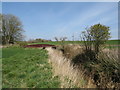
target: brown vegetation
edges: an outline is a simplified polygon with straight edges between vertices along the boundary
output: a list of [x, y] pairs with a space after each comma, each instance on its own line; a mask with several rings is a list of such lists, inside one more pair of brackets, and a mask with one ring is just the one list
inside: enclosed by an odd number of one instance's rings
[[49, 51], [50, 61], [52, 64], [52, 65], [54, 68], [55, 75], [61, 76], [60, 77], [62, 82], [61, 87], [72, 87], [89, 88], [97, 87], [100, 88], [120, 88], [120, 63], [118, 55], [118, 50], [116, 49], [111, 50], [107, 49], [105, 49], [99, 52], [97, 56], [94, 55], [97, 55], [93, 52], [95, 51], [88, 51], [86, 52], [84, 48], [83, 50], [83, 47], [78, 45], [74, 45], [70, 44], [71, 45], [64, 45], [63, 52], [61, 52], [58, 48], [57, 50], [49, 48], [47, 50]]
[[53, 77], [55, 76], [59, 76], [61, 81], [61, 87], [64, 88], [76, 88], [74, 87], [79, 88], [77, 87], [82, 88], [94, 88], [97, 86], [93, 84], [93, 80], [89, 77], [84, 74], [85, 70], [84, 72], [84, 68], [83, 70], [81, 65], [81, 69], [78, 69], [76, 66], [76, 68], [71, 64], [71, 60], [65, 57], [64, 57], [62, 52], [58, 50], [50, 48], [47, 48], [49, 56], [50, 57], [49, 62], [52, 63], [54, 75]]

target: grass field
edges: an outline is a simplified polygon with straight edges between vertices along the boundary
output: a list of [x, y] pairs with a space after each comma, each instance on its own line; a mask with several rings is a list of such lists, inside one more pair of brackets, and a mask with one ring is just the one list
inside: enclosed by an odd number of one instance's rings
[[120, 45], [120, 40], [109, 40], [105, 43], [112, 45]]
[[49, 64], [47, 59], [48, 59], [47, 51], [40, 49], [22, 48], [11, 47], [7, 48], [3, 48], [2, 67], [3, 71], [2, 72], [2, 87], [5, 88], [29, 88], [27, 87], [34, 88], [59, 88], [60, 85], [59, 78], [58, 76], [52, 77], [53, 76], [52, 69], [51, 65]]
[[[29, 45], [34, 44], [49, 44], [54, 45], [67, 44], [82, 44], [84, 42], [82, 41], [63, 41], [65, 42], [57, 41], [59, 42], [55, 41], [51, 41], [49, 42], [42, 42], [38, 43], [40, 42], [36, 43], [29, 43]], [[106, 43], [106, 44], [113, 45], [120, 45], [120, 40], [108, 40]]]
[[55, 41], [51, 41], [49, 42], [42, 42], [38, 43], [40, 42], [36, 43], [29, 43], [29, 45], [34, 44], [46, 44], [55, 45], [68, 44], [79, 44], [83, 42], [79, 41], [63, 41], [65, 42], [57, 41], [59, 42]]
[[[52, 67], [48, 62], [48, 52], [46, 50], [34, 48], [26, 48], [14, 47], [10, 47], [8, 48], [3, 48], [2, 53], [2, 87], [5, 88], [60, 88], [60, 81], [58, 76], [54, 76], [53, 78]], [[78, 41], [66, 41], [62, 43], [60, 42], [50, 42], [34, 43], [31, 44], [49, 44], [53, 45], [70, 44], [82, 44], [82, 42]], [[112, 48], [112, 46], [116, 47], [119, 45], [119, 40], [111, 40], [107, 41], [108, 48]], [[111, 46], [109, 46], [110, 44]], [[1, 55], [1, 51], [0, 53]]]
[[[82, 45], [83, 43], [83, 41], [63, 41], [65, 42], [57, 41], [59, 42], [55, 41], [49, 41], [51, 42], [46, 42], [34, 43], [30, 43], [27, 45], [38, 44], [47, 44], [54, 45], [58, 45], [71, 44], [78, 44]], [[116, 48], [120, 48], [120, 40], [109, 40], [104, 44], [108, 45], [104, 47], [106, 48], [112, 49]]]

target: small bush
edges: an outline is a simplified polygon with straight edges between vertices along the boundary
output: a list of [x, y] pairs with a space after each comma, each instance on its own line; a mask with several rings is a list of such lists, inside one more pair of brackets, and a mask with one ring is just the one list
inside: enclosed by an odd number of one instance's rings
[[23, 41], [20, 41], [16, 43], [21, 47], [23, 47], [27, 45], [27, 42]]
[[77, 55], [81, 52], [82, 52], [81, 46], [76, 44], [66, 44], [65, 46], [64, 44], [60, 50], [64, 53], [62, 54], [69, 59], [71, 59]]

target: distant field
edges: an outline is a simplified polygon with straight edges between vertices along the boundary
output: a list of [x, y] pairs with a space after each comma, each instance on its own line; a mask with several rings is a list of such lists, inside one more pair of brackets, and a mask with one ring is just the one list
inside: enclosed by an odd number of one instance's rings
[[[34, 43], [29, 43], [29, 45], [34, 44], [48, 44], [55, 45], [68, 44], [83, 44], [83, 41], [66, 41], [62, 42], [58, 41], [59, 42], [55, 41], [50, 41], [52, 42], [46, 42]], [[113, 45], [120, 45], [120, 40], [108, 40], [106, 43], [106, 44]]]
[[52, 42], [46, 42], [34, 43], [29, 43], [29, 45], [34, 44], [48, 44], [55, 45], [68, 44], [79, 44], [83, 42], [79, 41], [63, 41], [65, 42], [57, 41], [59, 42], [55, 41], [50, 41]]
[[120, 40], [109, 40], [105, 43], [112, 45], [120, 45]]
[[120, 40], [110, 40], [105, 43], [107, 44], [106, 48], [112, 49], [116, 48], [120, 48]]
[[2, 65], [2, 70], [3, 68], [2, 75], [2, 87], [5, 88], [29, 88], [27, 87], [34, 88], [59, 88], [60, 82], [59, 83], [59, 79], [56, 75], [56, 77], [51, 77], [53, 76], [52, 69], [51, 65], [49, 64], [47, 59], [48, 59], [47, 51], [41, 49], [25, 48], [19, 48], [12, 47], [8, 48], [3, 48]]

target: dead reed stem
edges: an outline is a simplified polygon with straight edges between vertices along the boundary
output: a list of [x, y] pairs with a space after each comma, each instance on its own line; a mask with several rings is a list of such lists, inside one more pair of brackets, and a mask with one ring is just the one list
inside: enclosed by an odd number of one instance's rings
[[71, 60], [66, 59], [63, 55], [61, 51], [54, 49], [50, 48], [46, 48], [47, 52], [48, 50], [49, 58], [49, 63], [51, 63], [53, 68], [54, 76], [52, 77], [57, 76], [59, 76], [61, 81], [61, 88], [72, 88], [76, 87], [83, 88], [93, 88], [97, 87], [93, 84], [93, 79], [92, 81], [89, 76], [89, 79], [84, 78], [86, 77], [84, 73], [84, 70], [82, 70], [82, 67], [78, 69], [73, 67], [73, 65], [71, 65]]

